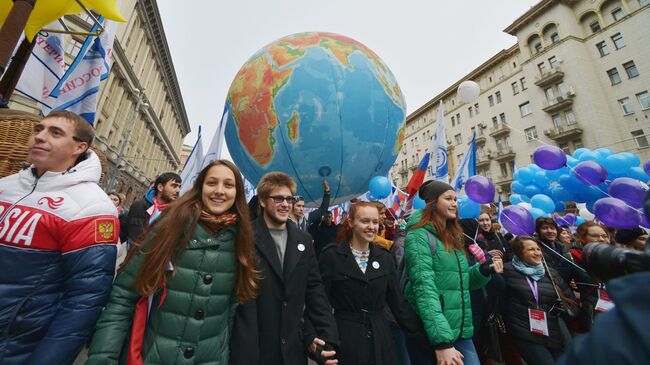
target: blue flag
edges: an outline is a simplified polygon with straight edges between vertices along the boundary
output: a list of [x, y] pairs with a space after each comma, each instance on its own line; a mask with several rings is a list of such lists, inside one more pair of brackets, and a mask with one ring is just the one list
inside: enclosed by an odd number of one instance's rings
[[460, 191], [469, 177], [476, 175], [476, 135], [474, 132], [468, 151], [459, 167], [454, 176], [451, 182], [451, 186], [453, 186], [456, 191]]

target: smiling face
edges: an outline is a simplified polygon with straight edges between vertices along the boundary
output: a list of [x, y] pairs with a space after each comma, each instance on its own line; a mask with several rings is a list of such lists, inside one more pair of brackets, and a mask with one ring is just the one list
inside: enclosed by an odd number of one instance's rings
[[75, 132], [74, 123], [62, 117], [50, 117], [44, 119], [35, 126], [33, 135], [30, 139], [28, 147], [28, 161], [33, 164], [39, 176], [46, 171], [61, 172], [74, 165], [78, 157], [87, 150], [88, 146], [87, 142], [81, 142], [76, 139]]
[[482, 231], [487, 232], [491, 231], [492, 227], [491, 219], [488, 213], [484, 213], [480, 214], [477, 220], [480, 227]]
[[559, 236], [559, 241], [566, 245], [567, 245], [571, 243], [572, 237], [571, 233], [566, 229], [561, 229]]
[[[263, 216], [269, 228], [279, 229], [283, 229], [289, 217], [289, 214], [292, 208], [293, 195], [289, 187], [283, 186], [279, 186], [270, 190], [269, 196], [258, 201], [264, 210]], [[280, 202], [276, 202], [276, 200], [281, 200]]]
[[436, 201], [436, 213], [440, 215], [443, 219], [453, 219], [457, 217], [457, 207], [458, 209], [456, 194], [455, 190], [448, 190], [438, 197]]
[[542, 224], [539, 228], [538, 232], [540, 236], [544, 241], [549, 242], [553, 242], [556, 240], [557, 236], [557, 228], [554, 226], [550, 224]]
[[588, 228], [584, 244], [600, 242], [609, 244], [610, 240], [609, 236], [605, 230], [600, 226], [592, 226]]
[[202, 186], [202, 202], [206, 211], [214, 215], [218, 215], [228, 211], [234, 205], [236, 194], [236, 187], [235, 176], [232, 170], [224, 165], [215, 165], [208, 170], [207, 174]]
[[530, 265], [538, 265], [542, 263], [542, 254], [541, 250], [536, 242], [531, 240], [523, 240], [523, 246], [522, 257], [520, 257], [523, 261]]
[[352, 229], [353, 239], [359, 242], [372, 242], [379, 229], [379, 222], [380, 220], [377, 208], [369, 206], [365, 206], [359, 208], [355, 213], [355, 215], [348, 223]]

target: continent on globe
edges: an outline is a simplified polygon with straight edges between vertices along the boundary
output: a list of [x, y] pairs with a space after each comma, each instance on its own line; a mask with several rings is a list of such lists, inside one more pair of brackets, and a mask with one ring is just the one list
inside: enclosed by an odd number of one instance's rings
[[295, 178], [299, 191], [313, 207], [322, 196], [322, 178], [317, 171], [325, 165], [331, 170], [330, 185], [333, 190], [333, 204], [364, 193], [371, 177], [378, 175], [385, 175], [392, 165], [403, 142], [406, 108], [403, 95], [391, 71], [376, 54], [364, 45], [350, 38], [336, 34], [315, 32], [294, 34], [280, 39], [266, 46], [252, 56], [237, 73], [228, 93], [227, 104], [231, 107], [226, 128], [226, 140], [232, 157], [248, 180], [256, 184], [264, 173], [271, 171], [284, 171]]

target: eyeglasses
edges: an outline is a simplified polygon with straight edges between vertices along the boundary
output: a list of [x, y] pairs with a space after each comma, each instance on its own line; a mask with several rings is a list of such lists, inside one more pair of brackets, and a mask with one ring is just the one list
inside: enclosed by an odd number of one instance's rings
[[289, 204], [293, 204], [296, 200], [296, 198], [292, 196], [271, 196], [267, 197], [274, 200], [273, 201], [277, 204], [281, 204], [284, 200], [285, 201]]

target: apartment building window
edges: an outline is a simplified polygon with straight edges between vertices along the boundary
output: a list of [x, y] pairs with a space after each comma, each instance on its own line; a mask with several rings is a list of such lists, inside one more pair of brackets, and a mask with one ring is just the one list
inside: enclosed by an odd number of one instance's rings
[[623, 66], [627, 74], [629, 80], [630, 79], [639, 76], [639, 73], [633, 61], [629, 61], [629, 62], [623, 64]]
[[526, 134], [527, 141], [531, 141], [537, 139], [538, 137], [537, 131], [535, 126], [534, 126], [524, 130]]
[[567, 125], [571, 125], [576, 124], [576, 118], [574, 113], [572, 109], [569, 109], [564, 112]]
[[455, 127], [456, 123], [455, 118], [453, 115], [451, 118], [452, 123], [452, 127]]
[[613, 17], [614, 21], [618, 21], [622, 19], [625, 15], [624, 11], [620, 8], [615, 8], [611, 13]]
[[473, 105], [475, 106], [474, 107], [476, 115], [479, 115], [480, 113], [479, 108], [479, 104], [477, 103]]
[[553, 56], [548, 59], [551, 68], [554, 69], [559, 67], [559, 62], [557, 60], [556, 56]]
[[555, 98], [554, 91], [552, 87], [549, 87], [545, 89], [545, 93], [547, 101], [552, 102], [553, 102]]
[[560, 37], [559, 37], [558, 33], [552, 33], [550, 37], [551, 43], [556, 43], [560, 41]]
[[644, 6], [648, 4], [650, 4], [650, 0], [639, 0], [639, 4], [640, 6]]
[[468, 106], [468, 111], [470, 119], [472, 116], [473, 118], [473, 108], [471, 105], [469, 108]]
[[493, 128], [495, 128], [495, 130], [498, 126], [498, 120], [496, 116], [494, 117], [492, 117]]
[[541, 43], [536, 43], [534, 46], [535, 53], [539, 53], [543, 51], [543, 48]]
[[650, 109], [650, 95], [647, 90], [642, 92], [637, 94], [636, 95], [637, 99], [642, 108], [642, 110], [645, 110]]
[[526, 81], [525, 77], [524, 77], [520, 79], [522, 91], [525, 90], [527, 90]]
[[562, 121], [561, 118], [560, 114], [556, 114], [552, 115], [552, 120], [553, 124], [558, 131], [562, 131], [563, 129]]
[[494, 99], [492, 95], [491, 95], [489, 96], [488, 97], [488, 102], [490, 107], [494, 106]]
[[634, 110], [630, 100], [628, 97], [626, 97], [622, 99], [617, 100], [622, 109], [624, 113], [624, 115], [626, 115], [634, 113]]
[[622, 81], [619, 74], [617, 70], [617, 68], [613, 68], [609, 70], [608, 69], [607, 73], [611, 83], [611, 85], [615, 85], [621, 83]]
[[457, 124], [459, 125], [461, 124], [461, 120], [460, 113], [458, 113], [456, 114]]
[[506, 118], [505, 113], [501, 113], [500, 116], [501, 123], [506, 124], [507, 122], [506, 123]]
[[596, 20], [589, 24], [590, 30], [591, 28], [592, 33], [596, 33], [600, 31], [601, 29], [599, 22]]
[[456, 145], [458, 145], [462, 144], [462, 136], [459, 132], [459, 134], [456, 134], [454, 137]]
[[635, 130], [637, 131], [632, 131], [631, 133], [636, 143], [638, 148], [647, 148], [650, 146], [648, 142], [647, 138], [644, 133], [643, 130]]
[[461, 153], [457, 155], [457, 159], [459, 160], [457, 160], [459, 165], [462, 164], [463, 158], [464, 158], [464, 154], [462, 153]]
[[507, 165], [506, 163], [502, 163], [500, 164], [500, 168], [501, 176], [504, 177], [508, 177], [508, 170]]
[[611, 37], [612, 40], [617, 50], [622, 48], [626, 45], [625, 44], [623, 37], [620, 33], [617, 33]]
[[519, 105], [520, 112], [522, 117], [526, 116], [532, 113], [532, 110], [530, 102], [526, 102], [524, 103]]
[[414, 140], [412, 137], [410, 140], [410, 144], [413, 149], [414, 147]]
[[582, 140], [578, 139], [579, 140], [574, 140], [573, 143], [575, 149], [583, 148], [584, 146]]
[[601, 57], [603, 57], [609, 54], [607, 43], [604, 41], [601, 42], [597, 43], [596, 46]]
[[513, 94], [513, 95], [517, 95], [519, 92], [519, 86], [517, 82], [514, 82], [510, 85], [512, 86]]
[[546, 68], [546, 66], [544, 62], [542, 62], [537, 65], [539, 71], [542, 76], [544, 75]]
[[559, 147], [564, 153], [568, 154], [571, 154], [570, 148], [568, 143], [561, 143], [560, 145], [559, 143]]
[[495, 94], [497, 104], [502, 102], [502, 100], [500, 91], [496, 91]]

